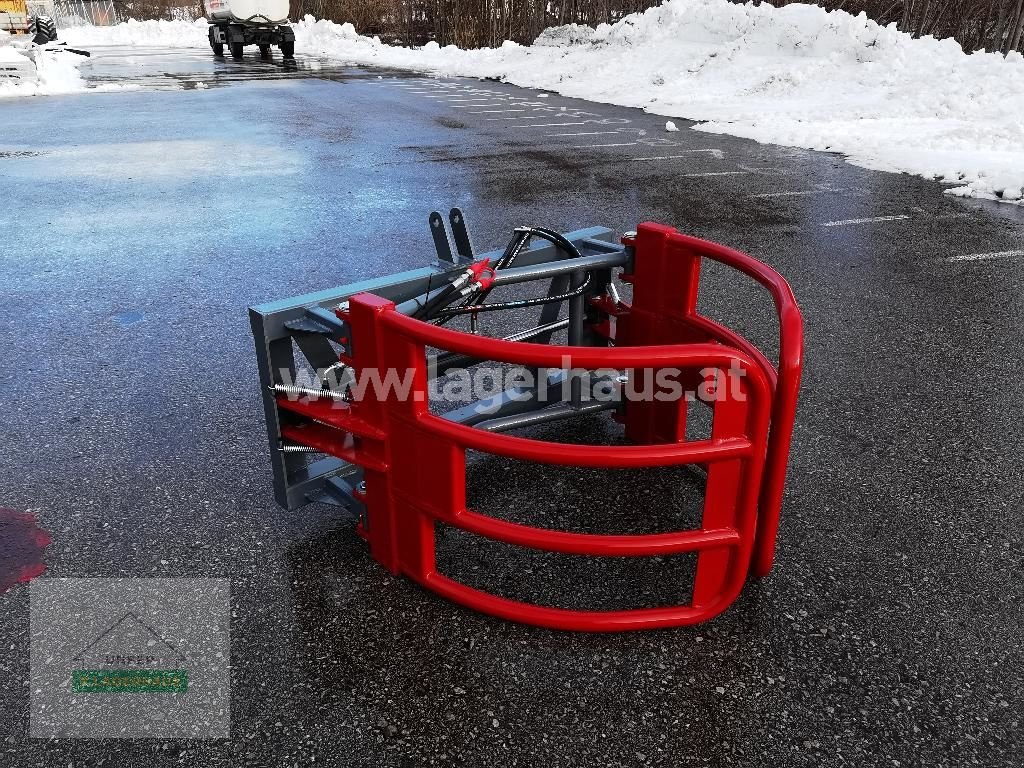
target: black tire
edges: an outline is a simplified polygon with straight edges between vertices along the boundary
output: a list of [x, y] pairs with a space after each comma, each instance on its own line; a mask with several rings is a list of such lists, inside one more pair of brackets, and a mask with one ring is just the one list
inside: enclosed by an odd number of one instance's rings
[[211, 46], [213, 53], [216, 57], [224, 57], [224, 47], [223, 43], [219, 43], [211, 42]]
[[44, 45], [57, 39], [57, 35], [55, 22], [51, 18], [43, 16], [37, 16], [32, 18], [30, 25], [30, 31], [33, 35], [33, 43], [37, 45]]
[[268, 44], [261, 44], [257, 47], [259, 47], [260, 55], [264, 58], [270, 57], [271, 46]]
[[233, 59], [237, 60], [241, 60], [243, 58], [244, 44], [240, 42], [231, 42], [229, 45], [231, 54]]
[[284, 59], [294, 59], [294, 41], [282, 41], [279, 46]]

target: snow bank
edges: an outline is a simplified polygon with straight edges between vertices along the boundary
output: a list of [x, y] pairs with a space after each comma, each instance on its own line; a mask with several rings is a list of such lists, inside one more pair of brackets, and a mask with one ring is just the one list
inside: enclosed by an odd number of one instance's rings
[[65, 52], [50, 51], [39, 48], [26, 50], [0, 44], [0, 98], [41, 95], [58, 95], [84, 91], [87, 87], [77, 68], [82, 60], [79, 56]]
[[[737, 5], [724, 0], [669, 0], [661, 6], [594, 29], [575, 25], [546, 31], [533, 47], [507, 42], [497, 49], [465, 51], [432, 43], [420, 49], [397, 48], [357, 34], [352, 25], [318, 21], [309, 16], [296, 24], [297, 51], [324, 55], [353, 63], [430, 71], [440, 74], [499, 78], [518, 85], [552, 90], [567, 96], [642, 108], [660, 115], [703, 121], [696, 130], [741, 136], [764, 142], [843, 153], [853, 163], [872, 169], [913, 173], [958, 185], [951, 193], [1020, 202], [1024, 188], [1024, 57], [977, 53], [967, 56], [953, 40], [914, 39], [889, 27], [840, 11], [829, 13], [817, 6], [793, 4], [777, 9], [768, 5]], [[205, 45], [205, 23], [135, 22], [117, 27], [67, 30], [66, 39], [73, 44]]]
[[138, 21], [132, 20], [112, 26], [77, 26], [59, 30], [61, 40], [72, 46], [82, 47], [111, 45], [144, 47], [148, 46], [163, 47], [209, 47], [207, 36], [208, 24], [203, 18], [194, 22], [157, 20]]

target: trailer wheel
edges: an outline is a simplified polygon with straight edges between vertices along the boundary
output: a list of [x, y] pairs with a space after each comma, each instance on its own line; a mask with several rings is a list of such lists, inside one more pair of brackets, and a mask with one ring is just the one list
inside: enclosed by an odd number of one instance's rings
[[259, 44], [259, 50], [262, 57], [265, 58], [269, 57], [271, 48], [270, 44]]
[[211, 46], [213, 53], [217, 57], [223, 57], [224, 53], [224, 47], [223, 43], [219, 43], [211, 42]]
[[242, 59], [243, 57], [244, 44], [241, 42], [230, 42], [230, 51], [233, 59], [238, 60]]
[[279, 46], [284, 59], [294, 59], [294, 41], [282, 41]]

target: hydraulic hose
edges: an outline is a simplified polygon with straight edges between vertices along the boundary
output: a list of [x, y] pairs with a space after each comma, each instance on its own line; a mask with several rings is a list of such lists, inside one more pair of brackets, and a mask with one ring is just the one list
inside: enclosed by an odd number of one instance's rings
[[[564, 301], [579, 295], [588, 287], [592, 276], [588, 273], [581, 284], [571, 291], [552, 296], [547, 296], [489, 304], [483, 303], [493, 287], [489, 285], [483, 286], [463, 303], [452, 307], [444, 306], [455, 299], [453, 292], [445, 291], [443, 297], [439, 295], [436, 301], [431, 302], [429, 310], [424, 312], [424, 317], [437, 310], [434, 320], [442, 324], [458, 315], [534, 306]], [[503, 253], [494, 266], [494, 273], [511, 266], [531, 237], [536, 236], [546, 240], [564, 251], [572, 258], [581, 258], [582, 254], [577, 247], [560, 233], [543, 227], [524, 227], [516, 227], [515, 234]]]
[[560, 302], [579, 295], [588, 287], [591, 281], [591, 276], [588, 272], [583, 282], [575, 290], [552, 296], [535, 297], [530, 299], [514, 300], [499, 303], [485, 304], [471, 304], [441, 309], [438, 313], [440, 317], [527, 307], [551, 303]]

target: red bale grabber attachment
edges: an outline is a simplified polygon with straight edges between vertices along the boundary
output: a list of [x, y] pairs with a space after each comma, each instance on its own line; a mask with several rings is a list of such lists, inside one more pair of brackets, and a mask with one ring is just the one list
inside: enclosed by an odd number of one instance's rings
[[[439, 261], [429, 267], [250, 309], [259, 359], [277, 499], [288, 510], [316, 501], [342, 505], [354, 514], [373, 557], [385, 567], [469, 608], [511, 620], [565, 630], [616, 631], [692, 624], [711, 618], [735, 601], [749, 573], [764, 577], [772, 566], [802, 364], [802, 318], [788, 283], [773, 269], [743, 253], [648, 222], [616, 243], [611, 231], [600, 227], [564, 234], [540, 227], [519, 227], [505, 251], [474, 256], [462, 213], [455, 208], [450, 218], [458, 253], [453, 255], [440, 213], [429, 218]], [[466, 450], [547, 464], [608, 468], [691, 466], [707, 476], [700, 527], [665, 533], [610, 535], [538, 528], [488, 516], [466, 507]], [[572, 555], [647, 558], [691, 552], [697, 560], [688, 604], [603, 611], [549, 607], [507, 598], [463, 584], [438, 570], [434, 528], [440, 523], [504, 544]], [[744, 337], [697, 311], [701, 262], [708, 260], [730, 267], [766, 287], [774, 302], [780, 332], [778, 366]], [[535, 439], [533, 427], [606, 411], [619, 426], [626, 444], [582, 445]], [[451, 409], [438, 395], [438, 384], [458, 372], [489, 365], [509, 386]], [[506, 325], [529, 307], [540, 307], [537, 323], [499, 338], [483, 334], [481, 324], [493, 318]], [[710, 435], [687, 440], [687, 421], [694, 407], [711, 409]], [[624, 301], [616, 281], [632, 286], [632, 301]], [[521, 287], [546, 281], [546, 293]]]

